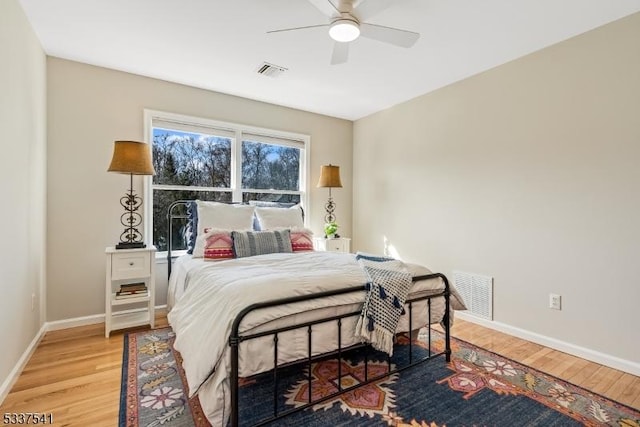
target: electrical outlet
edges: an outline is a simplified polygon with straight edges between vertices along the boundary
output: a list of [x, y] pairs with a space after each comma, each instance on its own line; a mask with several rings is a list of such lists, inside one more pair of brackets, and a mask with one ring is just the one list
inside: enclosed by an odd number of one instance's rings
[[34, 293], [32, 293], [31, 304], [31, 311], [33, 311], [35, 310], [36, 298], [36, 294]]
[[550, 309], [561, 310], [561, 296], [556, 294], [549, 294], [549, 307]]

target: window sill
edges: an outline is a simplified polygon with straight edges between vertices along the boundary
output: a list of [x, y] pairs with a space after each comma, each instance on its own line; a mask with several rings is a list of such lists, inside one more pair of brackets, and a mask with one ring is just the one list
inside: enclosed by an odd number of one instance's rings
[[[162, 251], [164, 252], [156, 252], [155, 257], [156, 264], [166, 264], [167, 262], [167, 251]], [[185, 250], [178, 250], [176, 251], [172, 251], [172, 260], [173, 260], [187, 253], [187, 251]]]

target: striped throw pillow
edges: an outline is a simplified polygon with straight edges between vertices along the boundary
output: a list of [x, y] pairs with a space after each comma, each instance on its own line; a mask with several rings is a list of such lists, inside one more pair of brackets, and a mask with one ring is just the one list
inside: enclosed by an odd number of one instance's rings
[[292, 252], [291, 238], [289, 230], [274, 230], [270, 231], [233, 231], [232, 236], [234, 251], [237, 258], [274, 253], [288, 253]]

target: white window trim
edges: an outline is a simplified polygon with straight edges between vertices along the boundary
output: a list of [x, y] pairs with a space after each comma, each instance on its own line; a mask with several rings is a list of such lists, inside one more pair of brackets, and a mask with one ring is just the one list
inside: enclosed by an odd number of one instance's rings
[[[227, 134], [233, 133], [235, 137], [236, 156], [232, 161], [241, 161], [241, 140], [249, 138], [259, 138], [258, 141], [271, 142], [279, 140], [287, 140], [303, 143], [304, 163], [300, 170], [300, 188], [302, 189], [300, 201], [305, 213], [304, 223], [305, 227], [309, 226], [310, 199], [309, 195], [311, 138], [309, 135], [228, 122], [219, 121], [201, 117], [184, 115], [180, 114], [148, 109], [143, 109], [144, 121], [144, 141], [149, 144], [153, 144], [153, 120], [159, 120], [187, 125], [202, 126], [223, 131]], [[143, 176], [143, 192], [145, 203], [143, 204], [144, 212], [144, 241], [149, 245], [153, 243], [153, 209], [152, 176]], [[241, 188], [241, 169], [232, 162], [231, 167], [235, 173], [231, 178], [231, 184], [233, 200], [241, 200], [243, 191], [255, 191], [263, 193], [298, 193], [297, 191], [275, 190], [254, 190]], [[166, 258], [166, 252], [157, 252], [155, 258]], [[278, 143], [284, 145], [288, 145], [280, 141]], [[299, 144], [291, 144], [297, 147]]]

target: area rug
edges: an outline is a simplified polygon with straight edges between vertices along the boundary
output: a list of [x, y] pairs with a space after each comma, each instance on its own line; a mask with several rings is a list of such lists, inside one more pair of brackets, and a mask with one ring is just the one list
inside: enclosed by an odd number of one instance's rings
[[[272, 425], [321, 426], [387, 426], [410, 427], [497, 426], [599, 426], [640, 427], [640, 412], [461, 340], [452, 339], [453, 361], [448, 365], [442, 357], [423, 364], [277, 421]], [[125, 335], [119, 427], [202, 427], [209, 426], [197, 398], [189, 399], [180, 354], [173, 349], [173, 332], [167, 328]], [[263, 374], [244, 381], [240, 389], [241, 408], [240, 425], [253, 425], [270, 416], [273, 410], [273, 375]], [[277, 405], [280, 411], [303, 405], [308, 399], [308, 380], [305, 368], [293, 367], [279, 371]], [[335, 358], [313, 364], [311, 393], [314, 398], [335, 392], [337, 385], [338, 362]], [[344, 387], [364, 380], [363, 355], [353, 351], [341, 364], [342, 382]], [[390, 362], [401, 367], [408, 359], [408, 337], [400, 337], [398, 346]], [[369, 357], [369, 376], [386, 371], [388, 360], [382, 353]], [[413, 358], [427, 354], [426, 338], [422, 335], [412, 348]], [[432, 335], [432, 351], [440, 351], [443, 346], [442, 336], [434, 331]]]

